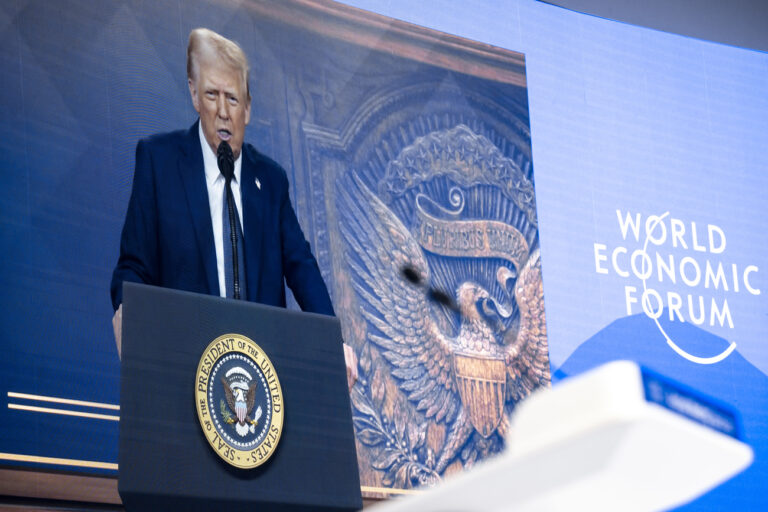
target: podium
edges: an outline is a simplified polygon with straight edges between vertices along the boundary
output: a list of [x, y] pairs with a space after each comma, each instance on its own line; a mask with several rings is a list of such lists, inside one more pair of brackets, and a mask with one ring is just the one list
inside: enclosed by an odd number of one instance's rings
[[[127, 511], [202, 510], [350, 511], [362, 508], [359, 479], [339, 320], [331, 317], [126, 282], [124, 286], [118, 489]], [[279, 442], [267, 461], [251, 470], [230, 466], [209, 444], [198, 416], [195, 399], [197, 370], [207, 346], [217, 337], [234, 333], [252, 339], [270, 359], [282, 387], [283, 423]]]

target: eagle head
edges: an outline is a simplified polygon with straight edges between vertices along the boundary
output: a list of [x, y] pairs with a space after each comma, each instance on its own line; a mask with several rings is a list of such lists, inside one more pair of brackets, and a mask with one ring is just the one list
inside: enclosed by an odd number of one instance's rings
[[467, 281], [460, 285], [457, 292], [457, 299], [462, 316], [470, 321], [481, 320], [479, 307], [481, 301], [487, 300], [490, 296], [489, 292], [484, 288], [476, 283]]

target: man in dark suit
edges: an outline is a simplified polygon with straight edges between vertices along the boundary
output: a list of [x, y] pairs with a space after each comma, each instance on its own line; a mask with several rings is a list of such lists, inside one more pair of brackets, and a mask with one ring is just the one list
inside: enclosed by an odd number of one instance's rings
[[[131, 281], [231, 298], [242, 288], [244, 299], [276, 306], [285, 306], [284, 281], [290, 287], [303, 310], [330, 315], [334, 312], [325, 284], [290, 203], [286, 173], [278, 164], [243, 142], [246, 126], [250, 119], [250, 97], [247, 58], [237, 44], [207, 29], [194, 29], [190, 35], [187, 56], [188, 85], [193, 105], [200, 120], [187, 130], [156, 135], [140, 141], [137, 146], [134, 182], [121, 239], [120, 256], [113, 274], [111, 292], [115, 315], [113, 319], [118, 352], [121, 348], [122, 282]], [[219, 170], [217, 160], [219, 145], [225, 142], [231, 147], [234, 164], [233, 177], [225, 178]], [[350, 386], [356, 378], [356, 362], [353, 350], [344, 344]], [[242, 268], [234, 261], [237, 272], [231, 271], [236, 244], [228, 246], [231, 235], [240, 239]], [[228, 223], [228, 206], [234, 212], [232, 222]], [[231, 195], [224, 188], [231, 187]]]

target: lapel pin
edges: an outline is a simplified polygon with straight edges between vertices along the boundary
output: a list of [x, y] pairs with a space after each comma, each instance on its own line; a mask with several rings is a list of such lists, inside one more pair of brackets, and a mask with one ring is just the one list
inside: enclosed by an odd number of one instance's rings
[[261, 184], [259, 179], [257, 178], [255, 178], [254, 181], [258, 189], [261, 190]]

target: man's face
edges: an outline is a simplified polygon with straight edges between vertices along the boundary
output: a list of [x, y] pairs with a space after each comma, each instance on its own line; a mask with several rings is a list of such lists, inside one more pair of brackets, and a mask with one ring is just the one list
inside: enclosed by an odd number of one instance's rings
[[216, 155], [220, 141], [226, 140], [231, 146], [235, 159], [239, 157], [244, 139], [245, 127], [250, 122], [250, 102], [247, 96], [241, 73], [236, 69], [231, 68], [223, 63], [201, 59], [198, 63], [197, 77], [188, 81], [191, 96], [194, 108], [199, 114], [203, 133], [207, 142]]

